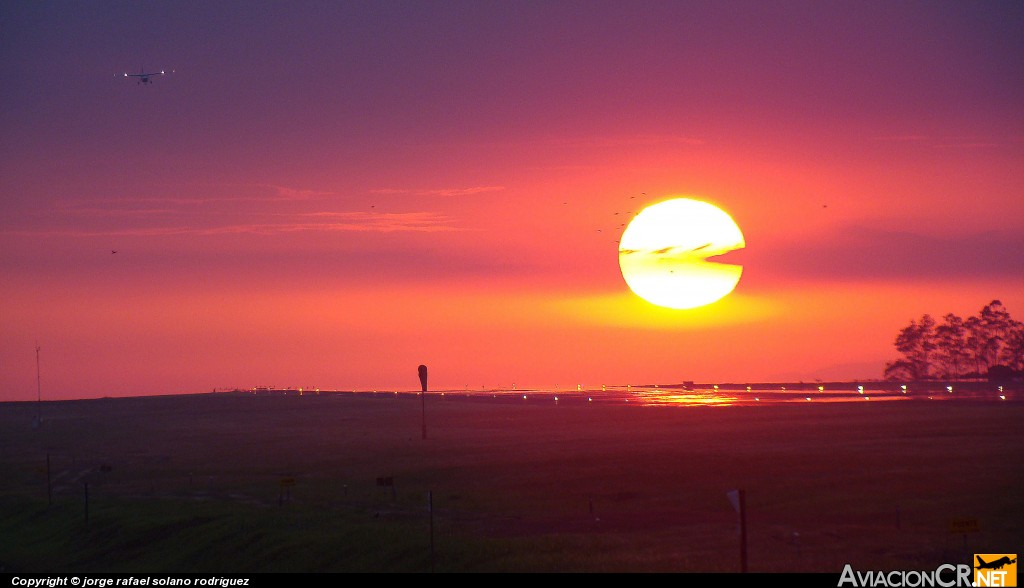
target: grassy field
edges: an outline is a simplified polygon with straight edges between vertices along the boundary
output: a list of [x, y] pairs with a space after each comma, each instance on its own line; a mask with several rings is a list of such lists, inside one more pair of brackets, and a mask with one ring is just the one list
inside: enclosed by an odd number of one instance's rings
[[[739, 565], [738, 518], [725, 494], [735, 488], [747, 491], [750, 571], [839, 572], [846, 562], [859, 569], [932, 569], [942, 563], [967, 563], [971, 553], [1020, 552], [1024, 531], [1022, 456], [1024, 404], [1007, 402], [948, 402], [820, 403], [743, 407], [650, 407], [428, 398], [429, 439], [421, 440], [420, 399], [411, 395], [256, 396], [239, 393], [45, 403], [43, 427], [33, 429], [34, 403], [0, 404], [0, 572], [121, 572], [470, 571], [738, 571]], [[966, 536], [949, 532], [951, 520], [976, 519], [980, 530]], [[433, 558], [427, 495], [433, 496]], [[394, 487], [378, 486], [378, 477], [393, 477]]]

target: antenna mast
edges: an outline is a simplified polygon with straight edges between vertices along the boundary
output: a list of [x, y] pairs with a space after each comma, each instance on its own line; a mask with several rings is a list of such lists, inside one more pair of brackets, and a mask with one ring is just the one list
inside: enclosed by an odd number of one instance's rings
[[37, 422], [41, 422], [41, 387], [40, 364], [40, 348], [37, 341], [36, 343], [37, 374]]

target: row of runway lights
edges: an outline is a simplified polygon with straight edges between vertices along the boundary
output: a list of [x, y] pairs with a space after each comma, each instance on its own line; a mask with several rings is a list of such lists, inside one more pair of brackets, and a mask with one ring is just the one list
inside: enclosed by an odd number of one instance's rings
[[[863, 396], [865, 400], [870, 400], [870, 396], [864, 396], [864, 386], [859, 385], [857, 389], [859, 394]], [[1006, 398], [1003, 393], [1003, 386], [999, 386], [998, 389], [1000, 393], [999, 398], [1004, 401]], [[901, 393], [906, 394], [908, 390], [906, 385], [901, 385]], [[953, 388], [951, 385], [946, 387], [947, 393], [953, 394]], [[818, 392], [824, 392], [824, 386], [818, 386]], [[713, 388], [716, 393], [719, 389], [719, 386], [714, 384]], [[582, 385], [577, 384], [577, 391], [582, 391]], [[752, 388], [748, 385], [745, 390], [750, 393]], [[552, 398], [556, 402], [560, 401], [557, 395]], [[525, 400], [528, 400], [528, 395], [525, 394], [521, 397]], [[813, 401], [810, 396], [804, 398], [807, 401]], [[593, 398], [588, 396], [588, 402], [593, 402]], [[602, 384], [602, 391], [606, 391], [606, 386]], [[758, 396], [753, 399], [758, 402], [761, 400]], [[781, 390], [786, 392], [786, 387], [782, 386]], [[627, 391], [631, 391], [631, 386], [627, 386]], [[492, 398], [497, 398], [497, 394], [492, 394]], [[446, 395], [442, 391], [441, 396]], [[629, 399], [625, 399], [625, 402], [629, 402]], [[398, 395], [397, 391], [393, 394]], [[656, 384], [655, 388], [659, 388]]]
[[[859, 394], [863, 396], [865, 400], [870, 400], [870, 396], [864, 396], [864, 390], [864, 386], [860, 385], [857, 388]], [[1006, 401], [1006, 397], [1003, 393], [1003, 386], [999, 385], [998, 390], [1000, 393], [999, 398]], [[908, 393], [907, 385], [901, 385], [901, 391], [904, 395]], [[949, 384], [946, 388], [948, 394], [953, 394], [953, 386]], [[818, 392], [825, 392], [824, 386], [818, 386]], [[582, 391], [582, 384], [577, 384], [577, 391]], [[713, 388], [715, 392], [718, 392], [719, 386], [714, 384]], [[746, 390], [749, 394], [752, 390], [751, 386], [747, 386]], [[299, 388], [298, 390], [300, 397], [303, 393], [303, 388]], [[812, 402], [812, 398], [808, 396], [804, 400]], [[593, 398], [588, 396], [588, 402], [593, 402]], [[758, 396], [753, 399], [759, 403], [760, 399]], [[606, 391], [606, 386], [602, 385], [602, 392]], [[627, 391], [631, 391], [631, 385], [627, 385]], [[558, 403], [558, 396], [554, 396], [554, 401]], [[780, 391], [786, 391], [786, 387], [782, 386]], [[319, 394], [320, 390], [316, 388], [314, 393]], [[528, 396], [524, 394], [522, 399], [527, 400]], [[397, 396], [400, 392], [396, 391], [393, 394]], [[492, 394], [492, 397], [496, 398], [497, 394]], [[444, 391], [439, 394], [444, 397]], [[376, 389], [371, 392], [377, 394]], [[653, 388], [658, 389], [657, 384]], [[515, 389], [515, 385], [513, 385], [513, 390]], [[253, 390], [254, 394], [257, 391]]]

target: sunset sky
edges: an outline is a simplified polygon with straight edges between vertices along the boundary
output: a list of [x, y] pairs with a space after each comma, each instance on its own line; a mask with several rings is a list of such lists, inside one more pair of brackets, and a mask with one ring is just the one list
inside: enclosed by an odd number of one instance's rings
[[[429, 365], [431, 388], [469, 389], [696, 381], [729, 382], [881, 377], [897, 331], [922, 313], [971, 315], [996, 298], [1020, 321], [1024, 315], [1024, 4], [1017, 2], [471, 2], [2, 2], [0, 8], [0, 400], [35, 400], [38, 341], [43, 399], [209, 391], [215, 388], [262, 386], [417, 390], [416, 365]], [[619, 225], [644, 207], [678, 194], [706, 200], [729, 212], [743, 232], [747, 248], [728, 254], [745, 268], [735, 292], [713, 305], [684, 311], [654, 307], [628, 291], [618, 266]], [[120, 75], [142, 69], [169, 72], [146, 86]]]

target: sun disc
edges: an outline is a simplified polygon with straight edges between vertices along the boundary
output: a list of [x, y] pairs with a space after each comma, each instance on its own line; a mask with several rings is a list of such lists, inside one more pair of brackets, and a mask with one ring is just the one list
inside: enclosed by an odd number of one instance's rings
[[619, 252], [620, 269], [629, 288], [637, 295], [653, 304], [674, 309], [689, 309], [713, 303], [734, 291], [742, 273], [742, 266], [711, 261], [710, 258], [744, 247], [745, 243], [740, 229], [729, 215], [714, 205], [690, 198], [674, 198], [651, 205], [640, 212], [627, 226], [620, 239]]

